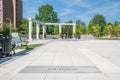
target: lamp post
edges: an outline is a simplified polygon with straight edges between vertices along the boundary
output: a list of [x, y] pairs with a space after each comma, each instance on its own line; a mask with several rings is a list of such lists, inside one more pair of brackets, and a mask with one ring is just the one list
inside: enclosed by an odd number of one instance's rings
[[11, 35], [11, 24], [12, 22], [10, 18], [6, 18], [6, 20], [9, 20], [10, 24], [10, 37]]

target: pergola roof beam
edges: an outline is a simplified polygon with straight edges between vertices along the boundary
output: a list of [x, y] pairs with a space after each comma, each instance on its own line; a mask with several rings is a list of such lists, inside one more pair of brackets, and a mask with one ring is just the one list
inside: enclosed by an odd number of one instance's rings
[[45, 25], [77, 25], [74, 23], [45, 23]]

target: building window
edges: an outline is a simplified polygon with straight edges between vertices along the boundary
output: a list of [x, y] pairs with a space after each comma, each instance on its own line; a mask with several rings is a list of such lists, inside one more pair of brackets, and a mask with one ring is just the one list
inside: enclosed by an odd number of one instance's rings
[[16, 3], [16, 7], [18, 7], [18, 3]]
[[18, 17], [16, 17], [16, 20], [18, 20]]
[[16, 0], [16, 6], [18, 6], [18, 0]]
[[18, 8], [16, 8], [16, 11], [18, 11]]

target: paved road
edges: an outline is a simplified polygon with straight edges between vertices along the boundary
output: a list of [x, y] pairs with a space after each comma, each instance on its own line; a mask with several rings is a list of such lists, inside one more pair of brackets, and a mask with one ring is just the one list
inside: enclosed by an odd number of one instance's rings
[[120, 41], [104, 41], [91, 40], [87, 41], [53, 41], [41, 47], [39, 47], [32, 51], [27, 55], [24, 56], [5, 65], [1, 67], [0, 68], [0, 80], [120, 80]]

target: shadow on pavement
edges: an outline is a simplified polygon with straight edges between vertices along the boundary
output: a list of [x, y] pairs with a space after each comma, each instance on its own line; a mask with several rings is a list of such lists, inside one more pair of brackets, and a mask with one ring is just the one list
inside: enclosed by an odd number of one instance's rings
[[29, 50], [30, 51], [33, 49], [29, 49], [25, 50], [18, 52], [15, 54], [9, 57], [1, 58], [0, 63], [0, 67], [13, 61], [25, 55], [29, 54]]

